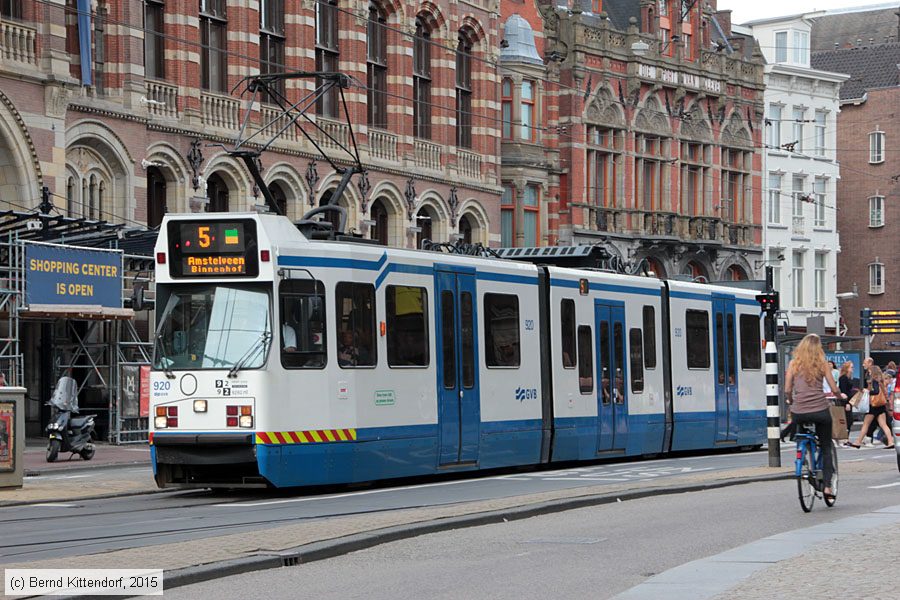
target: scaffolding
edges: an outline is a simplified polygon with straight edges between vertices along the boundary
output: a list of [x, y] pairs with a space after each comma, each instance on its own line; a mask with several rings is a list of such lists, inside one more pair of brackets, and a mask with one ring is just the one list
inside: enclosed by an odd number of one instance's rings
[[[157, 235], [156, 230], [132, 229], [93, 220], [52, 215], [36, 212], [0, 211], [0, 369], [9, 385], [29, 387], [30, 418], [43, 428], [44, 418], [36, 418], [59, 376], [70, 369], [79, 385], [79, 403], [84, 413], [98, 413], [98, 433], [110, 443], [146, 442], [148, 431], [146, 404], [141, 402], [141, 380], [148, 377], [152, 351], [151, 335], [154, 288], [152, 251]], [[25, 286], [25, 247], [30, 242], [58, 244], [81, 250], [119, 250], [122, 260], [122, 308], [98, 310], [94, 307], [28, 305]]]

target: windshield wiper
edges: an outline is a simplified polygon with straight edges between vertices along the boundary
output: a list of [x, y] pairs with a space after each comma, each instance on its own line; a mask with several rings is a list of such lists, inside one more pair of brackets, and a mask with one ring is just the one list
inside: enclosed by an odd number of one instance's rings
[[251, 357], [255, 356], [258, 350], [265, 347], [265, 346], [273, 335], [268, 331], [264, 331], [260, 336], [250, 347], [245, 353], [234, 365], [228, 372], [228, 377], [234, 377], [238, 371], [242, 368]]
[[155, 346], [157, 350], [159, 361], [158, 361], [162, 366], [162, 370], [168, 379], [175, 379], [176, 377], [174, 373], [169, 366], [170, 359], [168, 357], [165, 350], [164, 344], [161, 340], [162, 334], [162, 328], [160, 328], [155, 335]]

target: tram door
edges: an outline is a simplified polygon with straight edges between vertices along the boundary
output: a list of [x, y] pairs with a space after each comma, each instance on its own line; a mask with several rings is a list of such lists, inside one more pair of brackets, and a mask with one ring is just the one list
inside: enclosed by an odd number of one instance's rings
[[739, 407], [736, 356], [735, 298], [713, 295], [713, 328], [715, 355], [716, 406], [716, 443], [734, 442], [737, 440], [739, 421]]
[[455, 267], [437, 267], [435, 277], [437, 301], [436, 334], [438, 389], [438, 414], [440, 433], [440, 465], [474, 462], [478, 460], [478, 443], [480, 432], [480, 405], [477, 366], [477, 346], [474, 341], [477, 322], [476, 307], [476, 281], [474, 269]]
[[597, 359], [597, 395], [599, 431], [598, 452], [624, 449], [627, 442], [628, 426], [628, 407], [626, 369], [624, 305], [595, 302], [595, 316]]

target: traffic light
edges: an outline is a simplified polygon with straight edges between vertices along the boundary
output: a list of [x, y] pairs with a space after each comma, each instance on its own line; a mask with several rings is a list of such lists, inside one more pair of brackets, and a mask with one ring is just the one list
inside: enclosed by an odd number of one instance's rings
[[756, 297], [757, 302], [760, 304], [762, 312], [764, 312], [773, 317], [779, 310], [779, 293], [775, 291], [758, 294]]

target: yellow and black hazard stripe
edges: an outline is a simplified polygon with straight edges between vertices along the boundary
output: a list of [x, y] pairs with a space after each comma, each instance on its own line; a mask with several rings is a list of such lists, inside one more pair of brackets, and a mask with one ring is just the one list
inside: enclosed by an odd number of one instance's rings
[[353, 441], [357, 440], [357, 434], [355, 429], [332, 429], [330, 430], [290, 431], [284, 432], [257, 432], [255, 435], [255, 440], [257, 444], [294, 444], [340, 442]]

